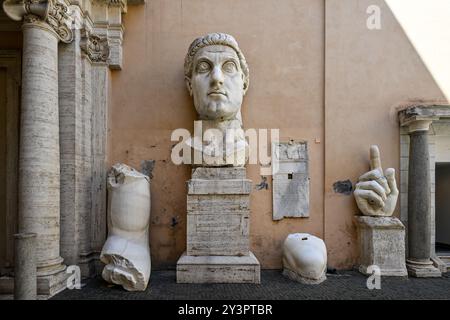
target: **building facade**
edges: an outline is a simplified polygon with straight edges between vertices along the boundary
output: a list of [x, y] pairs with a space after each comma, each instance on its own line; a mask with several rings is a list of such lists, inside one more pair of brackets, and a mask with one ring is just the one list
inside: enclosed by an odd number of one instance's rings
[[[14, 257], [13, 235], [18, 232], [37, 232], [38, 292], [54, 294], [64, 286], [66, 265], [79, 265], [83, 276], [92, 276], [102, 271], [98, 257], [107, 236], [107, 170], [118, 161], [140, 169], [142, 161], [155, 160], [151, 189], [150, 247], [153, 269], [173, 268], [186, 246], [186, 183], [191, 173], [190, 165], [175, 165], [171, 159], [172, 149], [177, 142], [171, 140], [172, 131], [181, 128], [193, 131], [196, 114], [184, 83], [183, 64], [187, 48], [194, 38], [212, 32], [226, 32], [237, 39], [250, 67], [251, 83], [243, 103], [242, 112], [245, 128], [278, 129], [281, 141], [301, 141], [307, 143], [309, 191], [307, 216], [274, 220], [272, 176], [261, 176], [260, 164], [247, 165], [247, 176], [254, 184], [250, 200], [250, 247], [264, 269], [281, 269], [281, 245], [288, 234], [298, 232], [310, 233], [325, 240], [329, 267], [348, 270], [358, 263], [357, 231], [352, 217], [359, 213], [351, 189], [361, 174], [368, 171], [368, 149], [373, 144], [380, 146], [383, 168], [395, 168], [400, 195], [395, 214], [408, 226], [408, 185], [424, 181], [407, 181], [412, 149], [409, 134], [418, 123], [427, 123], [428, 143], [414, 150], [430, 158], [429, 179], [429, 225], [415, 231], [429, 235], [430, 257], [439, 269], [446, 272], [445, 256], [440, 259], [435, 244], [450, 245], [449, 203], [445, 191], [449, 181], [450, 145], [450, 67], [444, 58], [450, 54], [448, 31], [438, 24], [442, 17], [435, 11], [417, 23], [417, 0], [408, 8], [398, 0], [285, 0], [281, 1], [121, 0], [5, 0], [0, 15], [1, 185], [0, 190], [0, 288], [2, 293], [11, 292]], [[437, 43], [435, 50], [424, 49], [428, 37]]]

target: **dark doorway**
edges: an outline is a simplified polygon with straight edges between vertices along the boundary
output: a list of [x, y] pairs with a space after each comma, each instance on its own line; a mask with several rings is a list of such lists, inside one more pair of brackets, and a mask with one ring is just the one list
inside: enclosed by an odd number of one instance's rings
[[17, 229], [17, 186], [19, 131], [19, 120], [20, 66], [20, 52], [15, 50], [0, 50], [0, 276], [9, 274], [13, 266], [13, 235]]
[[7, 184], [6, 184], [7, 150], [7, 143], [6, 130], [7, 126], [6, 115], [7, 93], [7, 69], [0, 67], [0, 238], [0, 270], [6, 265], [6, 242], [6, 215], [7, 210], [6, 203], [6, 196], [7, 192], [6, 190]]
[[450, 256], [450, 163], [436, 163], [435, 179], [436, 183], [435, 204], [436, 237], [436, 252], [438, 256]]

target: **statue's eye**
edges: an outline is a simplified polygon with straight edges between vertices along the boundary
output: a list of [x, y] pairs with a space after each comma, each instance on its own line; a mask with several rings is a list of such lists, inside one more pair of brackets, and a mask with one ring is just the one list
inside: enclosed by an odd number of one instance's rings
[[197, 64], [197, 72], [201, 73], [208, 72], [211, 68], [209, 64], [205, 61], [202, 61]]
[[237, 71], [237, 67], [235, 63], [232, 61], [228, 61], [223, 64], [223, 70], [228, 73], [232, 73]]

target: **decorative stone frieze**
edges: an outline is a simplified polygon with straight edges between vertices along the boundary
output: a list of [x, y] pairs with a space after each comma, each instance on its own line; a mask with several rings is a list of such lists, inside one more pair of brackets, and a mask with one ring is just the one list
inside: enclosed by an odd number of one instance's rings
[[110, 54], [109, 45], [107, 37], [101, 37], [88, 31], [85, 28], [81, 33], [82, 35], [80, 44], [82, 50], [89, 58], [92, 62], [102, 62], [106, 63]]

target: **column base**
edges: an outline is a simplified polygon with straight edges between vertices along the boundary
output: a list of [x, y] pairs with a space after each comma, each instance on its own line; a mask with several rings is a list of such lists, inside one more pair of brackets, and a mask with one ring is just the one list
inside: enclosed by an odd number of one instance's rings
[[431, 260], [434, 266], [442, 273], [446, 273], [448, 272], [447, 267], [447, 265], [445, 261], [445, 257], [444, 257], [434, 256], [436, 257], [431, 257]]
[[85, 254], [80, 254], [80, 257], [77, 263], [77, 264], [80, 268], [81, 274], [82, 279], [85, 279], [93, 277], [99, 275], [101, 275], [103, 269], [105, 265], [100, 260], [100, 253], [98, 252], [91, 252], [93, 253]]
[[[61, 292], [67, 288], [67, 279], [71, 274], [66, 273], [66, 267], [64, 266], [63, 270], [60, 271], [51, 275], [39, 276], [37, 278], [37, 293], [40, 299], [47, 299]], [[14, 295], [14, 277], [9, 276], [0, 277], [0, 295]]]
[[406, 265], [408, 272], [409, 275], [415, 277], [419, 278], [440, 277], [442, 276], [442, 274], [438, 268], [434, 267], [431, 261], [429, 262], [418, 262], [410, 260], [406, 260]]
[[249, 283], [260, 284], [260, 263], [251, 251], [248, 256], [188, 256], [185, 251], [177, 263], [177, 283]]

